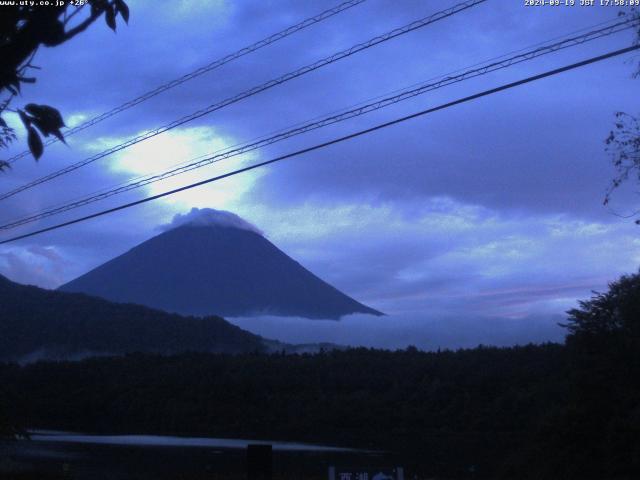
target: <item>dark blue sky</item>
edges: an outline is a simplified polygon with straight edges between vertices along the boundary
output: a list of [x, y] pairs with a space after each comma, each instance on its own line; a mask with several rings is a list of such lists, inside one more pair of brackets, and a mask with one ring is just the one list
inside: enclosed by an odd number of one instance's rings
[[[601, 202], [613, 172], [603, 141], [611, 128], [615, 110], [637, 112], [640, 81], [630, 78], [639, 56], [627, 55], [447, 110], [290, 161], [80, 225], [0, 247], [0, 273], [20, 282], [54, 288], [158, 233], [158, 226], [193, 207], [231, 210], [257, 226], [280, 248], [335, 286], [397, 320], [393, 345], [439, 336], [444, 344], [503, 343], [559, 337], [555, 324], [565, 310], [624, 273], [635, 272], [640, 261], [639, 227], [606, 211]], [[521, 0], [491, 0], [482, 5], [359, 54], [193, 122], [4, 202], [0, 217], [5, 221], [218, 150], [398, 89], [615, 18], [617, 7], [525, 7]], [[131, 22], [114, 33], [99, 24], [68, 44], [38, 53], [38, 83], [27, 87], [15, 106], [33, 101], [58, 106], [70, 125], [109, 109], [152, 88], [336, 4], [328, 1], [189, 0], [166, 3], [130, 0]], [[50, 146], [39, 163], [25, 158], [1, 178], [3, 191], [58, 169], [126, 139], [373, 36], [452, 5], [456, 1], [369, 0], [362, 5], [170, 91], [69, 139], [69, 146]], [[632, 44], [633, 32], [626, 32], [415, 98], [383, 111], [310, 134], [110, 200], [55, 220], [65, 219], [161, 191], [283, 153], [532, 74]], [[619, 213], [631, 212], [639, 201], [633, 191], [619, 194], [612, 207]], [[318, 337], [338, 341], [341, 334], [314, 329], [291, 339]], [[303, 327], [267, 328], [267, 319], [255, 328], [284, 337]], [[378, 344], [391, 335], [385, 326], [377, 335], [369, 344]], [[353, 342], [365, 332], [354, 319]], [[31, 231], [33, 224], [12, 233]]]

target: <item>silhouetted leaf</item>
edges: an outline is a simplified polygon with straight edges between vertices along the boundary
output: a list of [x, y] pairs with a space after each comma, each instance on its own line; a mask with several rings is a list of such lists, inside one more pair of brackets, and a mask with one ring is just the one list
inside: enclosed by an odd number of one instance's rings
[[126, 23], [128, 23], [129, 17], [130, 11], [129, 13], [129, 8], [123, 0], [115, 0], [115, 7], [116, 9], [120, 14]]
[[110, 8], [108, 7], [105, 11], [105, 19], [108, 26], [115, 32], [116, 30], [116, 22], [115, 17], [116, 13], [114, 8]]
[[61, 130], [53, 130], [51, 133], [59, 139], [57, 140], [59, 140], [66, 145], [66, 142], [63, 135], [60, 131]]
[[19, 109], [17, 111], [22, 122], [25, 127], [25, 128], [29, 128], [32, 122], [32, 118], [27, 115], [23, 110]]
[[32, 115], [31, 121], [47, 138], [51, 133], [64, 143], [66, 143], [60, 129], [65, 125], [61, 115], [57, 109], [46, 105], [28, 104], [25, 108], [26, 111]]
[[60, 113], [57, 109], [46, 105], [29, 104], [25, 106], [25, 110], [43, 123], [49, 131], [57, 130], [65, 126], [63, 119]]
[[8, 126], [4, 119], [3, 120], [0, 116], [0, 127], [7, 128], [8, 128]]
[[95, 17], [100, 15], [107, 7], [108, 6], [106, 1], [104, 0], [93, 0], [91, 3], [91, 15]]
[[29, 126], [28, 131], [28, 145], [31, 152], [37, 161], [42, 155], [43, 153], [43, 144], [41, 139], [35, 128]]

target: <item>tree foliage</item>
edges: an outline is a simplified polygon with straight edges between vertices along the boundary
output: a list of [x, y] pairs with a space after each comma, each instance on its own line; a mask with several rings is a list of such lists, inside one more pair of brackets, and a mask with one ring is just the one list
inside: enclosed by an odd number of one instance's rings
[[[612, 160], [616, 173], [606, 194], [604, 202], [605, 205], [609, 204], [613, 194], [622, 184], [629, 180], [634, 180], [640, 183], [640, 119], [630, 114], [623, 112], [616, 112], [616, 121], [613, 129], [605, 141], [607, 148]], [[640, 225], [640, 218], [635, 222]]]
[[607, 293], [597, 293], [589, 300], [580, 302], [580, 308], [573, 309], [568, 312], [569, 318], [566, 326], [570, 334], [570, 338], [587, 338], [601, 341], [605, 338], [611, 337], [623, 341], [640, 341], [640, 273], [624, 276], [610, 284]]
[[[616, 122], [605, 141], [607, 151], [610, 155], [612, 163], [616, 172], [605, 195], [604, 204], [609, 204], [615, 191], [623, 184], [630, 180], [636, 180], [640, 185], [640, 119], [634, 115], [620, 111], [615, 113]], [[633, 9], [630, 14], [635, 20], [640, 20], [640, 11]], [[640, 76], [640, 63], [633, 75], [636, 78]], [[640, 27], [634, 43], [640, 45]], [[630, 216], [637, 216], [640, 212], [635, 212]], [[635, 222], [640, 225], [640, 218]]]
[[[448, 478], [465, 478], [473, 465], [479, 478], [497, 478], [507, 462], [514, 461], [549, 410], [565, 396], [563, 381], [563, 349], [559, 344], [498, 349], [486, 347], [460, 351], [422, 352], [412, 349], [397, 351], [354, 349], [310, 355], [261, 354], [219, 355], [187, 353], [171, 357], [135, 353], [124, 357], [90, 359], [80, 362], [42, 362], [22, 367], [0, 363], [0, 381], [12, 386], [8, 393], [13, 414], [31, 427], [110, 433], [138, 432], [305, 441], [403, 452], [405, 467], [415, 463], [415, 470]], [[528, 475], [505, 475], [509, 478], [524, 478]]]
[[[60, 2], [59, 6], [50, 1], [48, 6], [34, 5], [38, 2], [17, 2], [15, 6], [3, 5], [0, 15], [0, 149], [6, 148], [17, 139], [15, 131], [2, 116], [6, 111], [16, 111], [27, 132], [28, 147], [36, 160], [42, 156], [44, 148], [42, 138], [53, 135], [64, 142], [61, 130], [65, 125], [59, 110], [47, 105], [31, 103], [15, 110], [11, 109], [10, 105], [14, 98], [20, 95], [22, 86], [37, 82], [32, 72], [39, 68], [32, 63], [39, 47], [56, 47], [72, 39], [84, 31], [103, 15], [109, 28], [116, 31], [116, 16], [120, 15], [126, 23], [129, 18], [129, 8], [123, 0], [89, 0], [80, 6], [73, 6], [71, 2]], [[0, 405], [0, 437], [15, 437], [20, 431], [12, 420], [4, 415]], [[0, 172], [11, 166], [7, 161], [0, 159]]]
[[579, 308], [570, 310], [567, 326], [569, 333], [566, 344], [568, 356], [567, 382], [570, 387], [567, 403], [557, 419], [558, 428], [546, 438], [549, 448], [561, 453], [555, 466], [556, 470], [562, 468], [562, 458], [570, 456], [595, 478], [637, 478], [640, 473], [640, 274], [622, 276], [618, 281], [611, 283], [606, 293], [595, 293], [591, 299], [581, 302]]
[[[32, 2], [19, 2], [15, 7], [3, 6], [0, 19], [0, 96], [3, 97], [0, 103], [0, 148], [5, 148], [16, 139], [15, 133], [1, 116], [5, 111], [15, 111], [19, 116], [27, 132], [27, 141], [30, 151], [37, 160], [43, 155], [43, 147], [42, 136], [47, 137], [53, 135], [64, 142], [61, 130], [65, 125], [59, 110], [49, 106], [32, 103], [14, 110], [8, 108], [14, 98], [20, 94], [23, 84], [31, 84], [37, 82], [32, 71], [39, 68], [32, 63], [36, 53], [40, 47], [56, 47], [74, 38], [103, 16], [109, 28], [116, 31], [116, 19], [118, 15], [127, 23], [129, 18], [129, 8], [123, 0], [89, 0], [78, 6], [73, 6], [71, 2], [64, 2], [60, 5], [28, 5]], [[0, 171], [10, 165], [5, 161], [0, 161]]]

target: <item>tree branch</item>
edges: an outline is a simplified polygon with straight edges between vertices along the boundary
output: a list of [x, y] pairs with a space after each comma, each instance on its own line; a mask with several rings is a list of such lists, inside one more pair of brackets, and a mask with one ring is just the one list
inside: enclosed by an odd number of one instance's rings
[[71, 39], [88, 28], [89, 26], [96, 21], [105, 10], [99, 10], [94, 12], [87, 18], [82, 22], [75, 27], [65, 33], [65, 35], [58, 41], [49, 46], [56, 46], [61, 44]]
[[71, 19], [81, 11], [82, 11], [86, 4], [83, 4], [75, 9], [75, 11], [65, 18], [64, 23], [65, 27], [70, 20], [71, 22]]
[[[56, 46], [61, 44], [71, 39], [77, 35], [85, 30], [101, 16], [106, 10], [106, 8], [101, 8], [94, 11], [82, 22], [71, 29], [65, 32], [64, 36], [58, 41], [49, 46]], [[81, 10], [85, 6], [83, 5], [70, 15], [67, 20], [68, 21]], [[112, 1], [106, 3], [107, 8], [113, 6], [113, 1]]]

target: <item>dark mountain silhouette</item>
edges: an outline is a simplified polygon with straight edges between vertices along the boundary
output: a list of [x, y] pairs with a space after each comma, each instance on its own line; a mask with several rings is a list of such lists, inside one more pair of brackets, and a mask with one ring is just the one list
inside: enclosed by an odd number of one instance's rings
[[120, 354], [132, 352], [178, 353], [188, 351], [241, 353], [266, 350], [263, 339], [232, 325], [220, 317], [188, 318], [137, 305], [127, 304], [118, 304], [86, 295], [47, 290], [15, 283], [0, 275], [0, 361], [13, 360], [34, 360], [40, 358], [72, 358], [100, 354]]
[[[163, 233], [151, 239], [59, 288], [63, 291], [87, 293], [113, 301], [136, 303], [171, 312], [190, 315], [246, 316], [260, 314], [314, 318], [337, 319], [344, 315], [355, 313], [382, 314], [349, 297], [311, 273], [289, 257], [256, 231], [230, 224], [186, 224]], [[243, 221], [235, 216], [236, 221]]]

